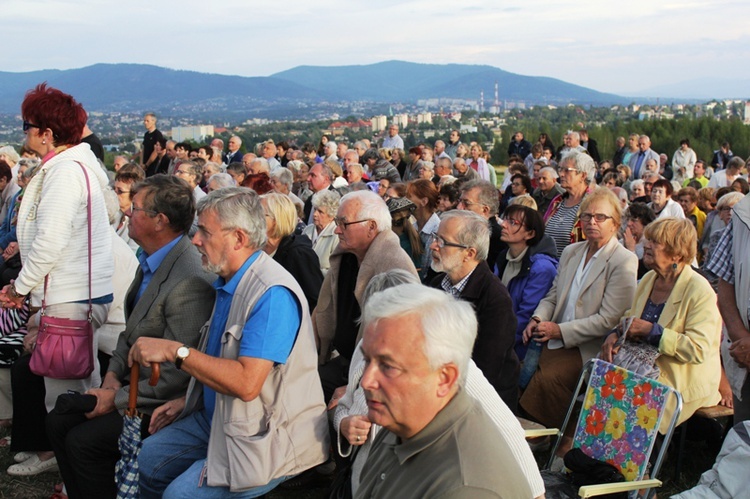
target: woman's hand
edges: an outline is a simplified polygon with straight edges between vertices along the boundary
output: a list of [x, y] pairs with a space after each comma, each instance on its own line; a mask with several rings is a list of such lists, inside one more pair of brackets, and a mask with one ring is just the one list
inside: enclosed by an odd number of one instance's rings
[[22, 308], [24, 301], [27, 298], [24, 296], [14, 296], [11, 292], [14, 280], [10, 282], [12, 283], [7, 285], [0, 292], [0, 305], [4, 308], [14, 308], [18, 309]]
[[562, 335], [561, 330], [558, 324], [554, 322], [548, 321], [543, 321], [536, 326], [536, 330], [533, 336], [534, 341], [541, 343], [546, 342], [553, 339], [562, 339]]
[[367, 440], [371, 426], [371, 423], [366, 415], [357, 415], [353, 416], [349, 416], [343, 419], [340, 424], [340, 432], [352, 446], [359, 446], [364, 444]]
[[601, 352], [599, 357], [603, 360], [607, 362], [612, 363], [613, 358], [617, 353], [619, 351], [619, 347], [615, 347], [615, 343], [616, 343], [619, 337], [617, 333], [613, 332], [607, 336], [601, 348]]
[[633, 318], [633, 322], [627, 332], [627, 337], [636, 339], [637, 338], [646, 338], [651, 332], [653, 327], [653, 323], [639, 318]]
[[3, 260], [7, 261], [14, 256], [19, 253], [19, 248], [17, 242], [10, 242], [3, 252], [2, 255]]

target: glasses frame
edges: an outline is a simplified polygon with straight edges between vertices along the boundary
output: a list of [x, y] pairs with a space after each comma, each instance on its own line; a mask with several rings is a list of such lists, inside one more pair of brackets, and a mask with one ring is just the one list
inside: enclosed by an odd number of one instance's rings
[[363, 219], [355, 221], [347, 222], [343, 219], [339, 218], [334, 218], [334, 220], [333, 221], [335, 225], [343, 230], [347, 229], [350, 225], [366, 222], [372, 221], [372, 219]]
[[590, 213], [582, 213], [579, 218], [584, 223], [589, 223], [594, 220], [599, 224], [606, 222], [606, 221], [614, 218], [615, 217], [599, 213], [592, 214]]
[[131, 202], [130, 206], [126, 215], [132, 217], [135, 212], [140, 211], [148, 214], [153, 217], [157, 216], [159, 214], [157, 211], [145, 209], [143, 208], [136, 208], [132, 202]]
[[445, 247], [454, 247], [464, 249], [469, 249], [470, 247], [466, 245], [463, 245], [456, 243], [446, 241], [445, 239], [436, 232], [431, 233], [432, 242], [433, 240], [439, 249], [443, 249]]
[[22, 126], [23, 132], [27, 132], [31, 128], [35, 128], [40, 129], [42, 128], [38, 125], [34, 124], [24, 120]]

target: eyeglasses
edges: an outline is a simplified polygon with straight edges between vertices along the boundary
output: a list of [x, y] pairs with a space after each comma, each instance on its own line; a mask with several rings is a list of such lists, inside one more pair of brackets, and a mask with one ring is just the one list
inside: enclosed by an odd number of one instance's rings
[[365, 219], [349, 222], [345, 222], [347, 221], [343, 218], [334, 218], [334, 222], [337, 227], [344, 229], [353, 224], [356, 224], [364, 222], [368, 222], [372, 220], [373, 219]]
[[462, 197], [463, 198], [459, 198], [459, 204], [462, 204], [467, 207], [471, 207], [473, 205], [487, 206], [486, 204], [477, 202], [474, 202]]
[[593, 218], [598, 223], [602, 223], [614, 217], [599, 213], [594, 214], [588, 213], [584, 213], [580, 215], [580, 220], [585, 223], [589, 223]]
[[189, 174], [189, 172], [182, 170], [179, 169], [175, 171], [175, 175], [182, 174]]
[[23, 132], [27, 132], [30, 128], [35, 128], [39, 129], [40, 127], [41, 126], [25, 121], [23, 121], [23, 125], [22, 126]]
[[523, 222], [515, 219], [509, 218], [499, 217], [499, 223], [503, 224], [501, 223], [507, 222], [511, 227], [515, 228], [519, 228], [523, 226]]
[[558, 167], [557, 171], [560, 173], [574, 172], [578, 172], [579, 171], [575, 168], [559, 167]]
[[132, 191], [129, 190], [124, 190], [120, 188], [116, 187], [113, 190], [117, 195], [128, 194]]
[[148, 214], [152, 216], [156, 216], [159, 213], [155, 211], [142, 208], [138, 208], [133, 205], [132, 202], [126, 214], [127, 215], [132, 217], [135, 212], [140, 211]]
[[731, 206], [724, 206], [720, 208], [719, 207], [719, 211], [730, 211], [734, 208]]
[[464, 249], [468, 249], [469, 246], [456, 243], [449, 242], [435, 232], [434, 231], [431, 235], [433, 241], [435, 242], [439, 249], [443, 249], [445, 247], [455, 247]]

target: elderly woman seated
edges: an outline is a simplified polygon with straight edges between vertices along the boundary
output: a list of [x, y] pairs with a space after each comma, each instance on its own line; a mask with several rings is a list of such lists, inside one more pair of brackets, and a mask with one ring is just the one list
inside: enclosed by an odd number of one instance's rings
[[336, 227], [334, 220], [339, 206], [340, 196], [336, 191], [330, 190], [325, 190], [315, 193], [312, 198], [313, 214], [313, 224], [308, 225], [303, 231], [303, 235], [308, 237], [312, 242], [312, 247], [318, 257], [320, 269], [325, 277], [330, 267], [330, 256], [338, 244], [339, 238], [334, 232]]
[[[632, 306], [623, 316], [634, 318], [626, 334], [625, 345], [634, 342], [651, 346], [659, 381], [678, 390], [683, 398], [683, 406], [678, 423], [688, 420], [697, 409], [718, 404], [720, 400], [719, 385], [721, 374], [720, 350], [721, 318], [713, 291], [707, 280], [689, 266], [695, 257], [697, 241], [691, 222], [685, 219], [662, 218], [645, 228], [644, 261], [651, 270], [639, 283]], [[601, 357], [610, 363], [620, 347], [615, 347], [619, 332], [611, 332], [601, 348]], [[672, 415], [667, 414], [663, 417], [660, 432], [664, 433]]]
[[627, 249], [635, 253], [639, 260], [638, 273], [638, 280], [649, 270], [642, 262], [644, 251], [643, 247], [645, 240], [643, 236], [645, 227], [655, 220], [656, 216], [651, 208], [643, 203], [638, 202], [630, 205], [625, 213], [626, 223], [626, 228], [623, 234], [622, 243]]
[[311, 312], [315, 308], [323, 281], [323, 276], [320, 270], [318, 258], [313, 248], [309, 238], [294, 234], [297, 217], [295, 206], [288, 196], [274, 192], [263, 194], [260, 198], [266, 220], [266, 229], [267, 241], [262, 249], [290, 273], [299, 284], [307, 300]]
[[558, 274], [550, 290], [540, 303], [523, 333], [525, 342], [534, 341], [545, 344], [541, 353], [538, 367], [520, 401], [520, 405], [531, 418], [549, 427], [560, 427], [570, 404], [583, 364], [598, 354], [603, 338], [615, 325], [632, 302], [636, 286], [637, 257], [617, 242], [616, 234], [620, 226], [622, 213], [619, 201], [609, 189], [600, 187], [585, 197], [580, 207], [580, 219], [586, 240], [569, 246], [563, 251], [558, 268]]

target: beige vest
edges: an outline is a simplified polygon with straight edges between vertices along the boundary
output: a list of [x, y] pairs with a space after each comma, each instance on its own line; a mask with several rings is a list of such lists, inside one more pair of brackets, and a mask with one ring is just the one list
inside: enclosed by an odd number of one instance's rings
[[[302, 320], [299, 332], [286, 364], [273, 366], [257, 398], [249, 402], [244, 402], [238, 398], [217, 393], [215, 410], [212, 419], [207, 462], [207, 485], [229, 487], [231, 491], [239, 491], [266, 484], [275, 478], [299, 473], [325, 461], [328, 455], [329, 441], [325, 403], [317, 368], [317, 352], [307, 302], [298, 284], [289, 273], [265, 253], [261, 253], [242, 278], [235, 292], [222, 341], [221, 358], [237, 359], [243, 328], [258, 299], [272, 286], [281, 285], [292, 291], [301, 305]], [[183, 416], [197, 409], [202, 398], [202, 385], [193, 378], [188, 389], [186, 406]], [[210, 322], [203, 327], [199, 348], [205, 352]]]

